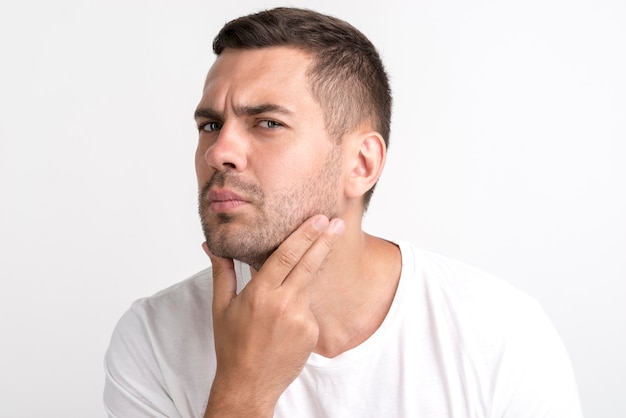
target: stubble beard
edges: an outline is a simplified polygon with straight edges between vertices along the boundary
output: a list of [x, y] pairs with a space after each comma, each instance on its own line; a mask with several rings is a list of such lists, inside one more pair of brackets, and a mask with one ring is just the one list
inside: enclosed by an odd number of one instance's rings
[[[228, 171], [217, 171], [199, 192], [199, 211], [202, 227], [208, 248], [216, 256], [239, 260], [258, 270], [285, 239], [306, 220], [315, 214], [324, 214], [330, 219], [338, 216], [338, 197], [336, 193], [341, 171], [341, 156], [340, 147], [335, 147], [329, 153], [321, 170], [304, 183], [282, 191], [271, 196], [267, 196], [258, 185], [244, 182]], [[208, 207], [207, 196], [208, 190], [215, 185], [245, 193], [251, 200], [250, 204], [255, 213], [254, 217], [243, 219], [240, 215], [227, 213], [211, 214]]]

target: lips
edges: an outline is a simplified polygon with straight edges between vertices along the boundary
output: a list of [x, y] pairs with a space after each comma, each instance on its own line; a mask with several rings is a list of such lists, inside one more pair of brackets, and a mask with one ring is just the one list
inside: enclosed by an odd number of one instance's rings
[[226, 212], [234, 210], [249, 203], [247, 199], [231, 191], [224, 189], [214, 189], [209, 191], [207, 198], [211, 212]]

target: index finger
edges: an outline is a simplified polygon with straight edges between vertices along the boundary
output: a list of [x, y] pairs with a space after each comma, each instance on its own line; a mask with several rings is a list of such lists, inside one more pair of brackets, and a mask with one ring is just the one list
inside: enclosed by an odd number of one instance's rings
[[280, 286], [287, 276], [300, 260], [305, 253], [328, 226], [330, 222], [326, 216], [322, 215], [317, 215], [310, 218], [301, 225], [290, 235], [283, 242], [269, 257], [258, 272], [257, 276], [263, 277], [263, 283], [275, 288]]
[[331, 223], [326, 216], [320, 215], [311, 218], [304, 223], [286, 239], [268, 259], [259, 272], [270, 277], [269, 283], [274, 287], [278, 287], [284, 283], [287, 277], [291, 277], [293, 270], [298, 272], [297, 277], [305, 277], [312, 278], [317, 272], [337, 238], [343, 231], [343, 221], [336, 219]]
[[328, 227], [315, 241], [306, 251], [294, 268], [291, 271], [283, 282], [283, 286], [292, 286], [294, 290], [299, 291], [308, 286], [311, 281], [317, 274], [338, 239], [344, 233], [345, 225], [341, 219], [335, 218], [330, 223]]

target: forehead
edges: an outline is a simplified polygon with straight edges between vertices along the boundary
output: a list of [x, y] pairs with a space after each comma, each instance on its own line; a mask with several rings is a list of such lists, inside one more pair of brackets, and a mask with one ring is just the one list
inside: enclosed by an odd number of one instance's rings
[[260, 101], [267, 102], [301, 99], [306, 97], [311, 98], [307, 71], [312, 62], [312, 58], [304, 52], [294, 48], [286, 47], [271, 47], [265, 48], [245, 50], [233, 49], [225, 49], [216, 59], [207, 76], [204, 87], [202, 103], [215, 108], [230, 101], [237, 103], [246, 104]]

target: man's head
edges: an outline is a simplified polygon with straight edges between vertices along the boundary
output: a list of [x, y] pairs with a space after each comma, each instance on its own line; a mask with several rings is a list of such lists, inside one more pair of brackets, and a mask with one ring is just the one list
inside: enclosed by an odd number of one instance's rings
[[[280, 243], [306, 219], [320, 213], [330, 218], [340, 216], [358, 228], [363, 209], [384, 165], [386, 141], [381, 131], [388, 135], [390, 101], [387, 80], [376, 51], [365, 37], [346, 23], [308, 11], [289, 9], [276, 9], [236, 20], [227, 24], [216, 38], [214, 45], [218, 56], [207, 77], [196, 115], [200, 135], [196, 157], [196, 168], [200, 190], [199, 209], [208, 247], [215, 255], [239, 259], [258, 269]], [[377, 106], [376, 92], [383, 97], [384, 106]]]
[[[287, 46], [302, 50], [313, 58], [312, 66], [306, 70], [311, 93], [318, 101], [323, 109], [326, 128], [331, 137], [338, 141], [347, 133], [368, 122], [382, 136], [387, 147], [389, 143], [392, 98], [388, 79], [381, 59], [373, 44], [359, 31], [345, 21], [309, 10], [289, 8], [276, 8], [236, 19], [226, 24], [215, 38], [213, 45], [214, 52], [219, 55], [226, 49], [254, 49], [278, 46]], [[366, 209], [373, 193], [373, 187], [363, 196], [363, 204]]]

